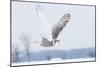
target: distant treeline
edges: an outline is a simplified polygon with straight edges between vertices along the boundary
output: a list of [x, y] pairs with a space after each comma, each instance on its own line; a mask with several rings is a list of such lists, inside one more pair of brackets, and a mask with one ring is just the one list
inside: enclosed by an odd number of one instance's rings
[[36, 61], [40, 61], [51, 60], [53, 58], [61, 58], [63, 60], [68, 59], [72, 59], [85, 58], [94, 58], [95, 56], [95, 48], [81, 48], [83, 49], [79, 49], [65, 50], [45, 50], [38, 52], [29, 52], [30, 56], [28, 57], [25, 52], [20, 52], [17, 54], [16, 55], [14, 51], [12, 54], [12, 62], [16, 63], [19, 62], [25, 62], [29, 61], [27, 62]]

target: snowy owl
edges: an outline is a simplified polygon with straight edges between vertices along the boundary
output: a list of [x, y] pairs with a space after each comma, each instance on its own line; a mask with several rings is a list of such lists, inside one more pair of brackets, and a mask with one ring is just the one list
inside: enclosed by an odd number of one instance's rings
[[48, 22], [49, 22], [47, 17], [45, 15], [43, 11], [41, 10], [43, 10], [42, 6], [38, 5], [36, 7], [36, 11], [40, 20], [41, 28], [42, 35], [41, 38], [42, 39], [40, 45], [40, 46], [45, 47], [51, 47], [55, 45], [59, 40], [57, 40], [57, 38], [60, 33], [67, 24], [69, 22], [71, 15], [70, 13], [64, 14], [61, 18], [55, 25], [51, 26]]

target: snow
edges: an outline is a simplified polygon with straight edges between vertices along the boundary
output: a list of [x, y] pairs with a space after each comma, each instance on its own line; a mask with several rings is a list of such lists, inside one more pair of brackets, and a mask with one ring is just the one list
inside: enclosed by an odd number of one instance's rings
[[69, 63], [74, 62], [89, 61], [95, 61], [95, 58], [86, 58], [74, 59], [61, 60], [60, 58], [55, 58], [53, 59], [52, 59], [48, 61], [40, 61], [30, 62], [18, 63], [12, 63], [12, 67], [13, 66], [26, 65], [30, 65], [43, 64], [56, 63], [64, 63], [64, 62], [68, 63], [71, 62]]

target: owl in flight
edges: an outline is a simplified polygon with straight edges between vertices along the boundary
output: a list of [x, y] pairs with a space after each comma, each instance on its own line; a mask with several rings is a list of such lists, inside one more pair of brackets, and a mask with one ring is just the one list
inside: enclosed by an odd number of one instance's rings
[[42, 10], [43, 10], [43, 6], [42, 8], [41, 5], [37, 5], [36, 7], [36, 11], [40, 21], [41, 27], [41, 29], [43, 36], [41, 36], [41, 41], [40, 46], [45, 47], [53, 47], [56, 43], [60, 41], [61, 40], [57, 40], [58, 37], [61, 31], [63, 31], [64, 27], [66, 27], [66, 26], [70, 19], [71, 15], [70, 13], [67, 13], [63, 15], [57, 23], [52, 26], [48, 23], [48, 18], [47, 18]]

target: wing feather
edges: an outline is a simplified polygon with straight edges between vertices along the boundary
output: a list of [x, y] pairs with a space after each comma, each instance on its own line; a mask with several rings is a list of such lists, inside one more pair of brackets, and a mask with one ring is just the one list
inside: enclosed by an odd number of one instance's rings
[[59, 34], [67, 24], [71, 16], [69, 13], [67, 14], [66, 14], [63, 16], [61, 18], [52, 28], [52, 38], [55, 39], [57, 38]]

